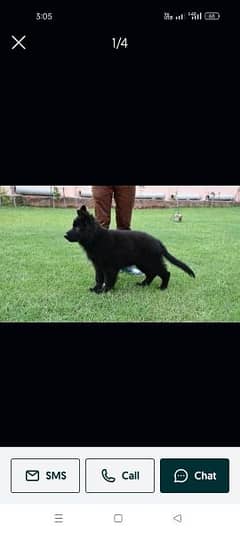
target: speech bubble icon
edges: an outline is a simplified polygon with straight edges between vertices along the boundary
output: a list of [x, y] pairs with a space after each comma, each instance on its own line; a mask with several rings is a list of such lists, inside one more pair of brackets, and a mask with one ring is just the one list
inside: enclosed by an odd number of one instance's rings
[[182, 468], [183, 469], [179, 469], [174, 472], [174, 483], [185, 483], [188, 479], [189, 475], [187, 471], [186, 470]]

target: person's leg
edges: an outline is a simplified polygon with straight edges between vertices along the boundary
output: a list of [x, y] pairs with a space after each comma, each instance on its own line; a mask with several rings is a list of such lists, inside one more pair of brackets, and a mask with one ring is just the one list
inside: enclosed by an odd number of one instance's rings
[[104, 228], [108, 229], [110, 225], [111, 219], [111, 212], [113, 192], [114, 186], [92, 186], [92, 191], [94, 202], [95, 211], [95, 215], [97, 220]]
[[130, 230], [131, 224], [132, 213], [134, 205], [136, 189], [136, 186], [114, 186], [114, 196], [116, 204], [116, 221], [118, 229]]

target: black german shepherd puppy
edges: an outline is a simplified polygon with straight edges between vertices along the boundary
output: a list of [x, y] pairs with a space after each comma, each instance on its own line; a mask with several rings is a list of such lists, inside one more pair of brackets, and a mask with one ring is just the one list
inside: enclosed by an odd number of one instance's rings
[[162, 279], [161, 290], [165, 290], [168, 286], [170, 275], [164, 263], [164, 257], [169, 261], [186, 272], [186, 273], [195, 278], [194, 272], [185, 264], [171, 255], [160, 241], [144, 232], [121, 230], [107, 230], [101, 227], [96, 220], [87, 210], [85, 206], [77, 211], [78, 217], [74, 220], [72, 229], [65, 234], [65, 238], [70, 242], [78, 242], [84, 249], [95, 267], [96, 275], [96, 285], [91, 290], [98, 294], [111, 290], [115, 285], [119, 270], [130, 265], [135, 265], [147, 276], [143, 282], [137, 284], [144, 287], [150, 285], [157, 275]]

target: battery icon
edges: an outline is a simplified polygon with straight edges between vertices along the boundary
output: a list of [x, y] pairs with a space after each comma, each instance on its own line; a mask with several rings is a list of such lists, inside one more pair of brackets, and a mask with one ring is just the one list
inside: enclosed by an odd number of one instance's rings
[[219, 20], [220, 18], [220, 13], [218, 12], [205, 12], [204, 15], [204, 19], [207, 20]]

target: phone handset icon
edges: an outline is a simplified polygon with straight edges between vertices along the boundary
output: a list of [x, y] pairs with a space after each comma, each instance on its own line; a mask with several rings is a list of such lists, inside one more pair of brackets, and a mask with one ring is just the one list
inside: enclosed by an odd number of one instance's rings
[[112, 483], [116, 481], [116, 478], [114, 477], [109, 476], [108, 473], [107, 469], [103, 469], [101, 472], [101, 474], [104, 480], [110, 483]]

